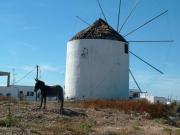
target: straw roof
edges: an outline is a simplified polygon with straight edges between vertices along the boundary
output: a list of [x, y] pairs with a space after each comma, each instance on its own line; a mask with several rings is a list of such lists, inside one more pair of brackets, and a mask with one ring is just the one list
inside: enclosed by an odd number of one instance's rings
[[113, 29], [110, 25], [100, 18], [96, 21], [90, 26], [76, 34], [75, 36], [70, 39], [70, 40], [85, 39], [104, 39], [115, 40], [120, 41], [127, 42], [118, 32]]

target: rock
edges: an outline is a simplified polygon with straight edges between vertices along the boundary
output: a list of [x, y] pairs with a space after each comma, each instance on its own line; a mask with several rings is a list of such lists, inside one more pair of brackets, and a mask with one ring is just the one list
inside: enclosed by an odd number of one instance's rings
[[0, 127], [5, 127], [6, 125], [4, 120], [2, 119], [0, 119]]
[[144, 112], [142, 115], [142, 118], [146, 119], [150, 119], [151, 117], [149, 113]]
[[180, 119], [176, 117], [169, 116], [168, 119], [173, 126], [175, 126], [180, 127]]
[[180, 129], [180, 120], [178, 120], [177, 119], [176, 124]]

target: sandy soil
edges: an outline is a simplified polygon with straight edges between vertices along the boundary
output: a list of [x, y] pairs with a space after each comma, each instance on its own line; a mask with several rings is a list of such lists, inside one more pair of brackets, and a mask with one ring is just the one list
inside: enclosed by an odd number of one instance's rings
[[10, 104], [10, 111], [13, 118], [11, 121], [12, 126], [8, 127], [3, 121], [8, 119], [8, 107], [6, 102], [0, 102], [0, 135], [87, 135], [147, 135], [180, 135], [180, 129], [167, 124], [166, 120], [162, 119], [150, 119], [139, 114], [134, 113], [126, 114], [115, 109], [88, 108], [88, 109], [81, 107], [81, 103], [71, 102], [65, 102], [64, 113], [63, 115], [59, 114], [59, 104], [55, 102], [48, 102], [46, 109], [38, 109], [39, 102], [28, 102], [22, 101], [24, 102], [14, 102]]

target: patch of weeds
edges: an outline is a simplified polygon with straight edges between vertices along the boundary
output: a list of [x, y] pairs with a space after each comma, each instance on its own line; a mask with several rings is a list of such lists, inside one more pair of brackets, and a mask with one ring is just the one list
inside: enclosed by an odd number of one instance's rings
[[112, 108], [117, 109], [126, 113], [132, 112], [132, 111], [137, 113], [141, 113], [145, 112], [149, 114], [152, 118], [159, 118], [163, 117], [165, 112], [168, 110], [167, 105], [161, 104], [152, 104], [150, 103], [146, 100], [96, 100], [92, 101], [88, 100], [90, 101], [85, 101], [81, 103], [81, 107], [86, 108]]
[[75, 135], [85, 135], [89, 134], [89, 132], [93, 131], [91, 130], [92, 128], [92, 124], [88, 123], [89, 122], [85, 123], [87, 122], [82, 123], [72, 120], [68, 118], [62, 118], [64, 119], [60, 119], [55, 122], [57, 123], [55, 123], [51, 126], [43, 126], [40, 128], [37, 129], [42, 132], [40, 133], [42, 134], [46, 133], [47, 134], [53, 134], [58, 135], [56, 134], [61, 134], [65, 133]]
[[0, 126], [4, 127], [5, 126], [6, 126], [4, 119], [0, 119]]
[[23, 100], [21, 101], [20, 102], [21, 106], [25, 107], [29, 105], [29, 102], [27, 100]]
[[15, 124], [17, 121], [16, 117], [13, 115], [10, 104], [8, 101], [7, 107], [7, 111], [8, 111], [6, 116], [4, 120], [4, 122], [7, 128], [8, 127], [15, 125]]
[[33, 134], [41, 135], [42, 134], [38, 131], [33, 129], [32, 128], [30, 132]]
[[63, 117], [62, 119], [58, 119], [57, 122], [63, 123], [67, 124], [65, 123], [71, 123], [73, 121], [71, 119], [67, 117]]
[[7, 101], [9, 99], [7, 97], [0, 95], [0, 101]]
[[6, 101], [0, 101], [0, 107], [2, 104], [2, 106], [6, 104], [8, 102]]
[[174, 131], [175, 135], [180, 135], [180, 129], [177, 129]]
[[169, 124], [168, 120], [167, 120], [163, 118], [158, 118], [160, 119], [155, 119], [156, 122], [162, 124]]
[[170, 128], [167, 127], [162, 130], [164, 131], [168, 134], [166, 135], [172, 135], [173, 130]]
[[88, 123], [81, 123], [80, 125], [80, 129], [85, 133], [89, 133], [92, 129], [92, 125]]
[[139, 126], [135, 125], [133, 125], [133, 128], [136, 130], [141, 130], [141, 128]]
[[121, 135], [121, 134], [114, 131], [108, 131], [103, 134], [104, 135]]

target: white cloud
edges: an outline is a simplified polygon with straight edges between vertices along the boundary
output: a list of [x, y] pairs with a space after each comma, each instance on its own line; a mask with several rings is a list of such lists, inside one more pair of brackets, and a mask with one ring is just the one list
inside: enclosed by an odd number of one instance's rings
[[[41, 72], [60, 72], [61, 71], [60, 67], [55, 66], [47, 64], [41, 64], [43, 65], [39, 65], [39, 68]], [[20, 67], [20, 69], [26, 71], [30, 71], [34, 69], [35, 71], [36, 66], [24, 66]]]
[[30, 50], [28, 49], [33, 50], [37, 50], [39, 48], [35, 45], [34, 45], [27, 43], [22, 43], [22, 47], [23, 45], [26, 49]]
[[26, 30], [36, 30], [40, 28], [36, 26], [35, 26], [24, 26], [23, 29]]
[[34, 67], [36, 66], [24, 66], [20, 67], [20, 70], [23, 70], [28, 72], [36, 68]]
[[47, 65], [40, 65], [40, 70], [43, 72], [56, 72], [60, 71], [60, 68], [56, 67], [57, 66]]
[[180, 89], [180, 78], [176, 76], [169, 75], [169, 76], [160, 77], [157, 79], [157, 83], [153, 86], [156, 87], [159, 89], [162, 89], [167, 90], [167, 89], [175, 91], [173, 90], [175, 90], [179, 91]]
[[16, 50], [10, 49], [8, 51], [8, 55], [15, 57], [17, 57], [18, 54]]
[[[57, 72], [64, 73], [64, 67], [59, 67], [48, 64], [41, 64], [40, 63], [39, 68], [42, 72]], [[36, 67], [36, 66], [29, 65], [25, 65], [25, 66], [0, 66], [0, 69], [2, 67], [2, 69], [12, 69], [10, 70], [15, 69], [22, 71], [28, 72], [34, 69], [35, 71]]]
[[[136, 80], [139, 84], [140, 86], [143, 85], [141, 86], [148, 85], [150, 84], [148, 83], [150, 83], [156, 78], [160, 75], [156, 74], [152, 74], [143, 72], [134, 72], [133, 74]], [[130, 75], [130, 86], [133, 86], [135, 84], [134, 81]]]
[[[167, 97], [170, 96], [174, 98], [179, 98], [180, 100], [180, 77], [177, 75], [170, 74], [166, 75], [161, 75], [153, 73], [146, 73], [142, 71], [143, 72], [135, 72], [135, 77], [140, 86], [143, 91], [147, 91], [152, 95], [159, 96], [163, 96]], [[134, 82], [130, 76], [130, 88], [137, 88]]]

